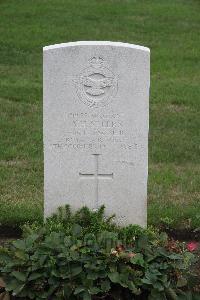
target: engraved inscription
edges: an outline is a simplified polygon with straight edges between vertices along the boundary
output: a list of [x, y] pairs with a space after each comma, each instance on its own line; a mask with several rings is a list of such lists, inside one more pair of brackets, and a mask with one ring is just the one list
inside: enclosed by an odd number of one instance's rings
[[98, 56], [93, 56], [89, 61], [89, 66], [80, 73], [74, 81], [76, 85], [77, 94], [81, 101], [85, 104], [90, 107], [96, 108], [105, 106], [109, 104], [117, 92], [117, 79], [115, 75], [110, 70], [106, 64], [103, 58]]
[[63, 134], [62, 140], [55, 141], [55, 143], [53, 143], [53, 147], [59, 149], [82, 151], [100, 151], [106, 149], [110, 149], [117, 148], [123, 150], [123, 151], [136, 150], [142, 151], [141, 145], [134, 139], [127, 134], [128, 127], [125, 120], [124, 115], [120, 113], [98, 113], [74, 112], [70, 112], [66, 115], [67, 125], [66, 130]]
[[99, 155], [101, 154], [93, 154], [95, 166], [95, 168], [94, 172], [90, 173], [83, 173], [79, 172], [79, 174], [80, 178], [85, 179], [94, 179], [95, 183], [95, 195], [96, 193], [95, 202], [95, 209], [98, 209], [99, 207], [99, 179], [113, 179], [113, 173], [109, 173], [105, 174], [99, 173]]

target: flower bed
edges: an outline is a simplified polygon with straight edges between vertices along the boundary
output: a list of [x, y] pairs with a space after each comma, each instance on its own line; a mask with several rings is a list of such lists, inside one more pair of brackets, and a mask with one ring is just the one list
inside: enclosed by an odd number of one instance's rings
[[85, 208], [73, 215], [67, 207], [52, 217], [42, 227], [37, 224], [24, 227], [24, 238], [13, 242], [7, 247], [2, 247], [0, 253], [0, 272], [6, 284], [6, 290], [17, 299], [69, 299], [73, 300], [80, 299], [86, 300], [109, 299], [117, 300], [140, 299], [158, 300], [183, 299], [200, 299], [198, 277], [195, 276], [194, 267], [197, 258], [198, 244], [193, 243], [187, 244], [178, 242], [171, 239], [165, 234], [152, 229], [143, 229], [138, 226], [130, 225], [121, 229], [112, 223], [112, 218], [105, 218], [103, 206], [96, 212], [92, 212]]

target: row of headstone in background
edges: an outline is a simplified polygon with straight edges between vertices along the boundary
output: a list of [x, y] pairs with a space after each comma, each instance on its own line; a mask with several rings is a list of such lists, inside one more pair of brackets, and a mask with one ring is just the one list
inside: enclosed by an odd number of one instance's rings
[[44, 169], [45, 191], [45, 216], [49, 215], [59, 207], [68, 204], [75, 210], [85, 205], [94, 210], [104, 204], [108, 215], [116, 214], [116, 221], [122, 225], [132, 223], [146, 225], [147, 203], [148, 147], [149, 105], [150, 68], [150, 52], [148, 48], [125, 43], [111, 42], [74, 42], [44, 47]]

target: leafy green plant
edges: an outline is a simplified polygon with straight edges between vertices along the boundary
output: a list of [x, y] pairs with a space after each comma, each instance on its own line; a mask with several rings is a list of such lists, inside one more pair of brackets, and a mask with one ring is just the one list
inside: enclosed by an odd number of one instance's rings
[[93, 213], [87, 207], [72, 215], [69, 208], [64, 208], [65, 214], [60, 208], [58, 214], [48, 219], [42, 228], [26, 226], [25, 239], [15, 241], [6, 248], [1, 248], [0, 255], [0, 271], [6, 283], [6, 290], [20, 299], [81, 299], [86, 300], [95, 299], [132, 299], [165, 300], [184, 299], [187, 295], [189, 288], [188, 282], [189, 276], [189, 270], [194, 257], [192, 253], [188, 252], [182, 244], [168, 239], [166, 234], [144, 229], [132, 225], [122, 228], [115, 225], [110, 218], [104, 218], [104, 207]]
[[105, 207], [101, 206], [97, 211], [93, 211], [86, 207], [83, 207], [75, 213], [73, 214], [70, 209], [69, 205], [58, 208], [57, 212], [50, 217], [46, 219], [45, 223], [42, 227], [40, 222], [30, 223], [32, 224], [26, 223], [22, 228], [25, 237], [32, 233], [40, 232], [41, 230], [46, 232], [47, 234], [53, 232], [63, 232], [66, 234], [71, 234], [74, 228], [74, 225], [78, 224], [81, 228], [81, 234], [83, 235], [87, 233], [96, 233], [102, 231], [109, 230], [107, 231], [117, 230], [117, 226], [113, 222], [114, 215], [110, 217], [105, 217]]

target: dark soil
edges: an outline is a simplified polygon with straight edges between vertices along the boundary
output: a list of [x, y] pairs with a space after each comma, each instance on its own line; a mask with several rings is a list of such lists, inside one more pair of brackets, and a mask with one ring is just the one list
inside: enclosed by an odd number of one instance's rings
[[[176, 240], [183, 241], [191, 241], [193, 240], [200, 241], [200, 228], [195, 230], [189, 229], [180, 229], [166, 228], [162, 228], [161, 232], [162, 231], [166, 232], [169, 236]], [[17, 225], [16, 227], [12, 226], [0, 226], [0, 244], [2, 240], [11, 239], [17, 239], [21, 237], [22, 235], [22, 230]]]
[[17, 226], [16, 227], [14, 226], [7, 226], [1, 225], [0, 228], [0, 239], [7, 238], [20, 238], [22, 234], [22, 230]]
[[182, 241], [184, 242], [196, 240], [194, 241], [200, 241], [200, 228], [199, 230], [183, 229], [166, 229], [166, 228], [162, 231], [164, 231], [171, 237], [176, 240]]

